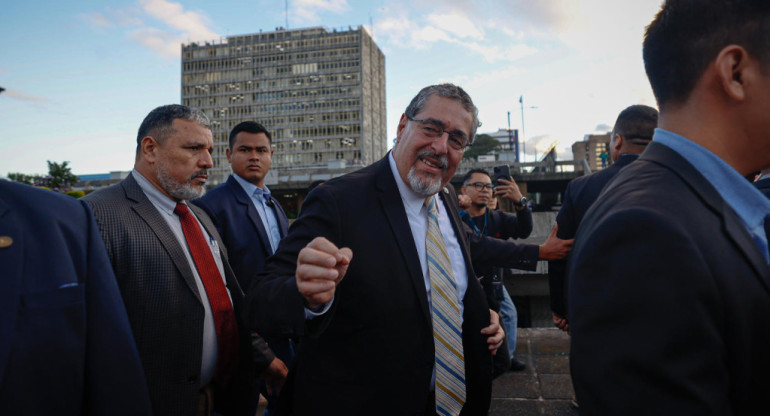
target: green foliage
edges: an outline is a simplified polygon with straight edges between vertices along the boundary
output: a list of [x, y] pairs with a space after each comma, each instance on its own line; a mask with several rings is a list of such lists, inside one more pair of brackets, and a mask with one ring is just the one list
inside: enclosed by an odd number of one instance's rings
[[19, 173], [9, 173], [8, 176], [10, 180], [35, 186], [42, 187], [53, 190], [57, 192], [66, 192], [78, 181], [78, 177], [71, 172], [71, 168], [68, 161], [65, 161], [60, 164], [55, 162], [47, 161], [49, 170], [48, 175], [30, 175]]
[[61, 192], [68, 190], [78, 181], [78, 177], [71, 172], [71, 168], [68, 161], [65, 161], [60, 164], [55, 162], [47, 161], [49, 172], [50, 182], [49, 186], [56, 191]]
[[40, 175], [28, 175], [21, 173], [9, 173], [8, 178], [12, 181], [26, 184], [30, 185], [34, 185], [36, 178], [40, 178]]
[[475, 160], [480, 155], [486, 155], [498, 150], [500, 146], [500, 142], [488, 135], [484, 134], [476, 135], [473, 145], [466, 150], [463, 156], [464, 159], [470, 159]]
[[85, 196], [85, 192], [80, 190], [73, 190], [65, 192], [68, 195], [77, 199], [81, 198], [81, 197]]

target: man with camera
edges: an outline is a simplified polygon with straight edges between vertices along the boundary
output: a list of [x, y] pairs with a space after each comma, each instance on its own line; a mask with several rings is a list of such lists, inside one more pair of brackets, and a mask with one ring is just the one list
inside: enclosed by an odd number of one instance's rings
[[[524, 197], [507, 169], [508, 174], [496, 175], [496, 180], [494, 185], [488, 173], [482, 169], [472, 169], [465, 175], [461, 190], [462, 194], [458, 197], [461, 209], [461, 219], [479, 235], [489, 236], [505, 240], [512, 238], [527, 238], [533, 230], [532, 213], [528, 208]], [[511, 273], [507, 269], [495, 267], [488, 264], [473, 264], [484, 288], [491, 307], [501, 313], [503, 320], [508, 345], [507, 352], [510, 359], [510, 371], [523, 371], [526, 365], [514, 357], [517, 335], [517, 314], [515, 306], [503, 283], [504, 272]], [[516, 215], [497, 210], [488, 209], [487, 204], [493, 196], [510, 199], [516, 208]]]

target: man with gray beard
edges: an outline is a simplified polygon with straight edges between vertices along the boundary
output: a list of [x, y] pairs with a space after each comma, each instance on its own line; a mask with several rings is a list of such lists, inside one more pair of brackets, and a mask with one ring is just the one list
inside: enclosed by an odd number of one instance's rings
[[213, 164], [210, 152], [214, 146], [208, 118], [201, 111], [178, 105], [166, 105], [151, 111], [139, 127], [134, 171], [120, 183], [84, 197], [94, 212], [125, 303], [148, 385], [154, 414], [191, 416], [217, 414], [241, 414], [250, 404], [252, 373], [265, 369], [274, 357], [261, 339], [254, 340], [258, 353], [252, 354], [250, 334], [241, 324], [238, 311], [244, 295], [228, 263], [227, 254], [215, 227], [206, 213], [187, 201], [203, 195], [208, 170]]
[[486, 415], [491, 399], [492, 357], [504, 337], [497, 314], [491, 311], [470, 262], [534, 270], [539, 259], [564, 257], [571, 243], [555, 239], [555, 233], [542, 245], [523, 245], [479, 236], [460, 222], [455, 191], [448, 183], [458, 168], [466, 147], [472, 143], [478, 124], [477, 109], [465, 91], [455, 85], [443, 84], [423, 88], [400, 117], [395, 148], [381, 160], [363, 169], [329, 181], [309, 194], [295, 223], [248, 293], [249, 322], [265, 336], [304, 334], [281, 396], [278, 414], [309, 415], [436, 415]]

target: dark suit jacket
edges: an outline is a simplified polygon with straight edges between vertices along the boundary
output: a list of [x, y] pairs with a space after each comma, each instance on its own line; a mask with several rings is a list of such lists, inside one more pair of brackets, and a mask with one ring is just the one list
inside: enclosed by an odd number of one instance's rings
[[[126, 307], [144, 368], [155, 415], [194, 415], [198, 406], [203, 336], [204, 306], [201, 301], [192, 271], [181, 246], [168, 225], [131, 175], [120, 183], [90, 194], [84, 198], [94, 210]], [[219, 244], [225, 271], [225, 277], [237, 314], [243, 294], [227, 261], [227, 253], [219, 235], [205, 212], [191, 203], [190, 208], [208, 232]], [[216, 405], [225, 412], [231, 411], [219, 405], [247, 406], [252, 394], [247, 387], [235, 393], [241, 386], [241, 381], [250, 380], [254, 375], [238, 374], [227, 392], [215, 392]], [[241, 326], [240, 368], [245, 372], [251, 359], [248, 332]]]
[[[557, 236], [562, 239], [570, 239], [575, 238], [579, 225], [590, 207], [599, 197], [602, 190], [612, 178], [624, 168], [636, 160], [639, 156], [635, 154], [622, 154], [617, 161], [607, 168], [588, 175], [576, 178], [570, 181], [564, 194], [564, 201], [556, 219], [558, 227]], [[551, 310], [562, 317], [567, 317], [566, 280], [566, 269], [569, 256], [564, 260], [550, 261], [548, 270], [549, 276]]]
[[569, 269], [569, 315], [571, 322], [571, 369], [581, 413], [595, 415], [744, 415], [765, 413], [770, 385], [770, 269], [742, 222], [714, 188], [687, 160], [666, 146], [653, 142], [639, 159], [619, 173], [584, 219], [579, 229]]
[[764, 178], [760, 180], [754, 183], [754, 184], [763, 194], [769, 198], [770, 198], [770, 178]]
[[[306, 336], [302, 341], [282, 395], [282, 401], [298, 415], [366, 414], [377, 415], [400, 415], [421, 414], [429, 404], [429, 389], [434, 359], [431, 319], [422, 271], [404, 207], [386, 156], [378, 162], [358, 171], [327, 182], [310, 194], [277, 253], [268, 261], [264, 275], [249, 291], [247, 303], [251, 320], [261, 334], [302, 332], [304, 324], [304, 300], [296, 289], [295, 273], [297, 253], [316, 236], [323, 236], [338, 246], [352, 248], [353, 258], [346, 275], [337, 288], [335, 298], [328, 313], [307, 322]], [[471, 259], [505, 258], [510, 266], [534, 269], [537, 262], [538, 246], [518, 246], [493, 239], [481, 239], [459, 220], [456, 195], [450, 187], [440, 193], [463, 248], [469, 283], [464, 300], [463, 342], [466, 361], [467, 399], [464, 415], [485, 415], [490, 402], [492, 359], [480, 330], [489, 324], [489, 310], [482, 290], [472, 272]]]
[[[207, 192], [203, 197], [192, 202], [204, 209], [210, 216], [223, 240], [229, 254], [231, 265], [240, 285], [244, 290], [248, 289], [256, 273], [263, 269], [266, 259], [273, 254], [267, 232], [250, 196], [246, 194], [241, 185], [231, 175], [225, 183], [218, 186]], [[286, 215], [278, 202], [274, 200], [275, 213], [279, 223], [281, 239], [286, 236], [288, 229], [288, 221]]]
[[86, 205], [68, 196], [0, 180], [0, 260], [3, 270], [0, 280], [0, 415], [151, 415], [149, 395], [134, 341], [113, 273], [92, 214]]

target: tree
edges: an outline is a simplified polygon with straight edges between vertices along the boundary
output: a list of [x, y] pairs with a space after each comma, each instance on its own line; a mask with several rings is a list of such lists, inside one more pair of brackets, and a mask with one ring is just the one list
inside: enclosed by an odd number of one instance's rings
[[498, 150], [500, 146], [500, 142], [488, 135], [484, 134], [476, 135], [473, 145], [466, 150], [463, 156], [464, 159], [476, 159], [477, 156], [489, 154]]
[[65, 161], [60, 164], [55, 162], [47, 161], [49, 171], [47, 176], [39, 175], [29, 175], [21, 173], [9, 173], [8, 178], [13, 181], [40, 187], [45, 187], [58, 192], [66, 192], [78, 181], [78, 177], [71, 172], [71, 168], [68, 161]]
[[78, 181], [78, 177], [71, 172], [71, 168], [68, 161], [65, 161], [60, 164], [55, 162], [47, 161], [49, 171], [48, 176], [50, 180], [48, 187], [58, 192], [64, 192], [68, 190]]

